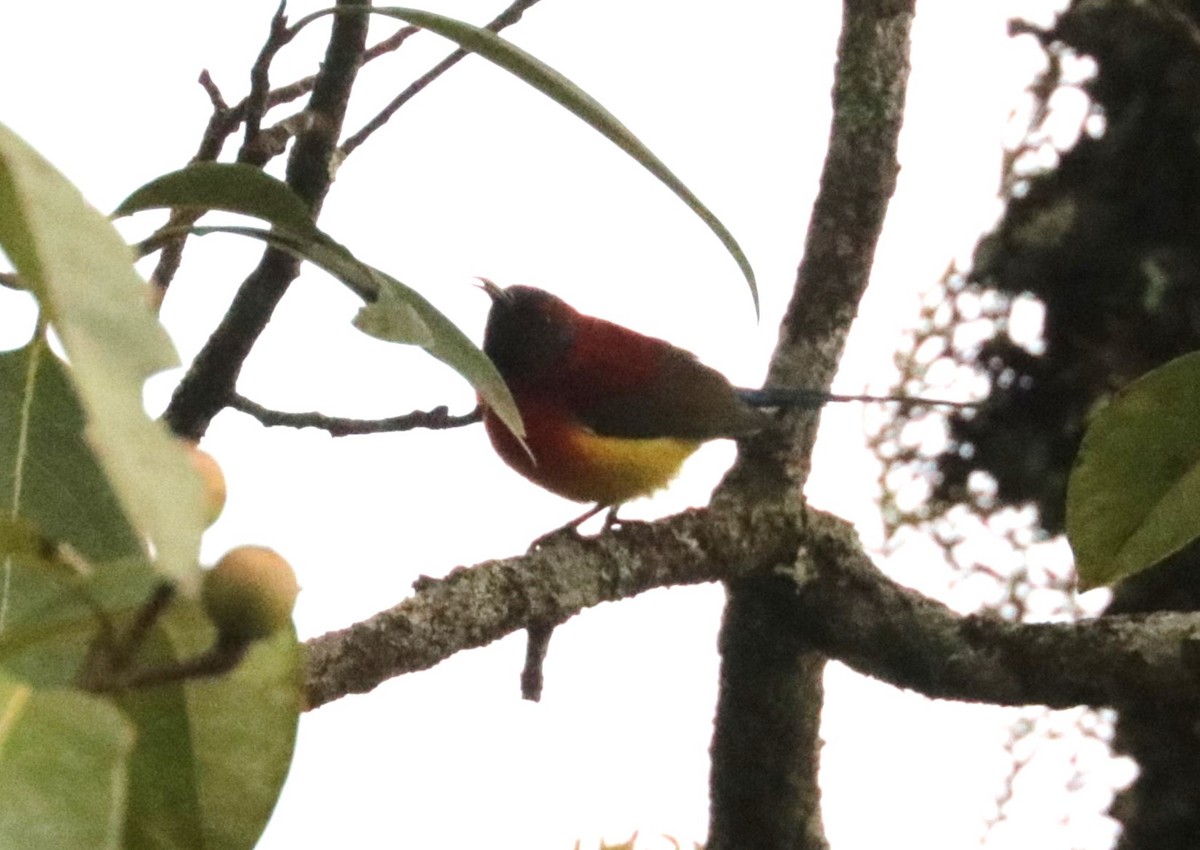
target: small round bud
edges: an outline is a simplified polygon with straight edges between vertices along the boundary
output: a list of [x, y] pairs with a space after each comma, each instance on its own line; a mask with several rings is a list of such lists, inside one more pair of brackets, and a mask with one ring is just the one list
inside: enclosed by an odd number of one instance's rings
[[217, 628], [222, 640], [244, 643], [267, 637], [288, 625], [299, 589], [295, 574], [289, 563], [273, 549], [260, 546], [240, 546], [229, 551], [204, 575], [201, 598], [206, 612]]
[[199, 475], [203, 485], [205, 505], [205, 517], [207, 525], [211, 526], [220, 515], [226, 502], [227, 492], [225, 477], [221, 468], [213, 457], [190, 441], [185, 441], [193, 468]]

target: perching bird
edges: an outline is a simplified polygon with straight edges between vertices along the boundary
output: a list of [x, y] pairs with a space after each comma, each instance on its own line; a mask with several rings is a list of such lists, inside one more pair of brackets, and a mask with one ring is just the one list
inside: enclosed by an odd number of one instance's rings
[[[745, 437], [764, 427], [769, 415], [752, 405], [780, 406], [780, 397], [770, 391], [742, 391], [686, 350], [611, 322], [579, 313], [560, 298], [540, 289], [524, 286], [502, 288], [484, 279], [483, 287], [492, 300], [482, 347], [509, 386], [524, 424], [526, 449], [494, 414], [485, 410], [484, 421], [489, 438], [501, 458], [527, 479], [567, 499], [595, 503], [597, 511], [652, 493], [673, 479], [685, 459], [708, 439]], [[829, 398], [826, 393], [809, 393], [807, 406], [818, 406]], [[790, 404], [803, 397], [790, 392]]]
[[972, 408], [976, 403], [894, 396], [846, 395], [808, 389], [780, 388], [746, 389], [733, 387], [722, 374], [700, 362], [691, 352], [608, 321], [582, 314], [551, 293], [529, 286], [502, 287], [481, 278], [492, 303], [485, 329], [483, 351], [491, 358], [512, 393], [525, 428], [525, 447], [490, 410], [484, 409], [484, 423], [491, 442], [502, 459], [527, 479], [565, 498], [597, 505], [573, 525], [599, 512], [662, 488], [674, 477], [685, 459], [707, 440], [745, 437], [764, 427], [770, 418], [762, 408], [813, 409], [830, 402], [861, 401]]

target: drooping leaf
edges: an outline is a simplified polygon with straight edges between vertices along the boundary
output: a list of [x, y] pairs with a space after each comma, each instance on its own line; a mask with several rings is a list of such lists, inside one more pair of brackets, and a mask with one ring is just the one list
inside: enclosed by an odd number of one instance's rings
[[150, 420], [143, 407], [142, 392], [146, 378], [179, 362], [172, 345], [146, 304], [146, 287], [133, 268], [131, 252], [106, 218], [87, 203], [73, 185], [7, 127], [0, 125], [0, 244], [60, 338], [73, 367], [69, 374], [87, 418], [85, 434], [131, 524], [153, 543], [161, 569], [193, 592], [199, 579], [196, 562], [204, 512], [201, 484], [190, 470], [185, 453], [162, 424]]
[[1178, 358], [1134, 381], [1094, 417], [1085, 435], [1068, 485], [1066, 524], [1081, 586], [1086, 588], [1115, 583], [1157, 563], [1200, 537], [1200, 351]]
[[[404, 7], [371, 7], [368, 12], [402, 20], [444, 37], [506, 70], [562, 106], [592, 127], [640, 164], [682, 200], [713, 232], [733, 258], [747, 281], [757, 315], [760, 305], [754, 272], [741, 247], [728, 229], [673, 172], [606, 108], [563, 75], [497, 34], [465, 22], [422, 10]], [[325, 11], [308, 16], [302, 23], [336, 12], [353, 13], [358, 10], [351, 8]]]
[[152, 180], [135, 191], [120, 204], [113, 215], [119, 217], [155, 208], [188, 208], [196, 210], [222, 210], [259, 218], [297, 234], [311, 233], [315, 227], [310, 211], [304, 201], [285, 183], [253, 166], [240, 163], [199, 162]]
[[376, 302], [364, 308], [366, 327], [362, 326], [362, 312], [356, 324], [362, 330], [387, 341], [415, 343], [456, 371], [473, 386], [490, 409], [519, 437], [525, 435], [519, 414], [507, 386], [487, 356], [452, 322], [416, 291], [378, 269], [356, 259], [347, 249], [325, 236], [309, 237], [290, 233], [277, 228], [272, 231], [240, 226], [192, 227], [190, 232], [201, 236], [216, 233], [239, 235], [258, 239], [310, 262], [329, 273], [368, 301]]
[[394, 287], [383, 285], [376, 300], [361, 308], [353, 321], [354, 326], [365, 334], [384, 341], [415, 345], [427, 348], [435, 342], [434, 334], [415, 308], [401, 297]]
[[121, 850], [130, 756], [134, 743], [134, 728], [109, 701], [75, 691], [37, 689], [0, 669], [0, 801], [0, 848], [71, 848], [75, 850]]

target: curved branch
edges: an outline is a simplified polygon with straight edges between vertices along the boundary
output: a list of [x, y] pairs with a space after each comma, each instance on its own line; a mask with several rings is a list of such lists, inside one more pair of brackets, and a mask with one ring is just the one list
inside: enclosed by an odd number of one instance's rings
[[980, 615], [960, 616], [944, 605], [891, 581], [874, 566], [849, 523], [833, 516], [766, 503], [738, 507], [730, 503], [686, 512], [652, 524], [626, 523], [596, 538], [558, 537], [530, 554], [456, 569], [443, 579], [421, 579], [410, 599], [350, 627], [309, 640], [307, 689], [310, 708], [352, 693], [365, 693], [392, 677], [429, 668], [461, 650], [480, 647], [534, 624], [563, 620], [599, 603], [633, 597], [649, 589], [741, 578], [771, 585], [775, 619], [786, 626], [776, 639], [781, 645], [796, 641], [878, 679], [934, 697], [1002, 705], [1113, 706], [1149, 700], [1200, 702], [1200, 616], [1174, 613], [1108, 617], [1076, 623], [1020, 624]]
[[990, 614], [960, 616], [944, 605], [883, 577], [842, 520], [815, 514], [809, 542], [798, 561], [789, 591], [789, 621], [815, 648], [865, 674], [931, 697], [1003, 705], [1041, 704], [1054, 708], [1116, 706], [1146, 700], [1200, 703], [1200, 617], [1189, 614], [1105, 617], [1081, 622], [1032, 624], [1010, 622]]
[[767, 564], [791, 563], [800, 537], [796, 518], [774, 504], [741, 511], [694, 510], [655, 524], [624, 523], [597, 537], [556, 535], [529, 554], [456, 569], [442, 579], [419, 579], [414, 596], [353, 626], [308, 641], [308, 701], [312, 708], [348, 694], [366, 692], [395, 676], [430, 668], [458, 651], [484, 646], [515, 631], [542, 624], [560, 622], [600, 602], [628, 598], [655, 587], [711, 582]]

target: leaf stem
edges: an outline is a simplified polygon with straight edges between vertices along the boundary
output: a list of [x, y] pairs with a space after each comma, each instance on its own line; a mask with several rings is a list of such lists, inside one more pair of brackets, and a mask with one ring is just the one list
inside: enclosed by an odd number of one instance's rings
[[[19, 517], [23, 484], [23, 475], [28, 452], [28, 439], [37, 374], [42, 354], [46, 345], [44, 336], [46, 325], [44, 317], [39, 316], [37, 329], [29, 347], [29, 353], [19, 419], [18, 438], [14, 466], [9, 520], [15, 520]], [[9, 605], [13, 564], [11, 552], [4, 557], [2, 570], [0, 570], [0, 635], [4, 631]]]

